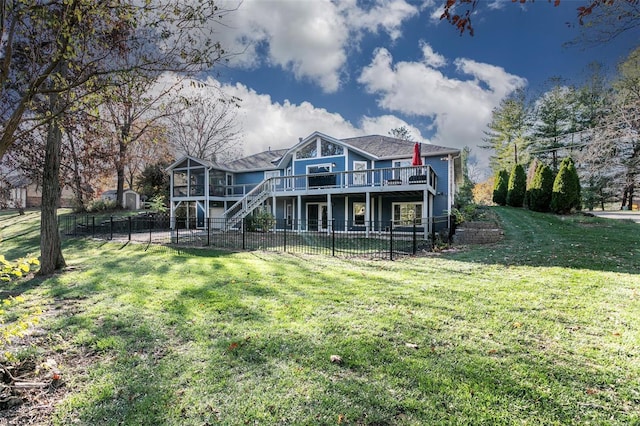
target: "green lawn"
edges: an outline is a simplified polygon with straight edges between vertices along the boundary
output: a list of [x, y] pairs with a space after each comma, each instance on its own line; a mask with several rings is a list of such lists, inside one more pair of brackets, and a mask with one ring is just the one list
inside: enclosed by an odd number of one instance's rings
[[[640, 224], [585, 217], [561, 217], [505, 208], [495, 208], [506, 233], [501, 244], [391, 262], [256, 252], [231, 253], [208, 250], [186, 250], [74, 240], [64, 242], [69, 271], [44, 280], [36, 279], [6, 288], [14, 294], [21, 293], [29, 306], [42, 306], [38, 345], [14, 350], [19, 361], [55, 359], [63, 375], [59, 401], [46, 423], [94, 425], [319, 424], [420, 425], [449, 424], [640, 424]], [[0, 252], [15, 257], [38, 251], [33, 232], [25, 221], [11, 226], [8, 217], [0, 215], [0, 236], [24, 234], [24, 238], [2, 239]], [[341, 356], [342, 363], [331, 362], [331, 355]]]

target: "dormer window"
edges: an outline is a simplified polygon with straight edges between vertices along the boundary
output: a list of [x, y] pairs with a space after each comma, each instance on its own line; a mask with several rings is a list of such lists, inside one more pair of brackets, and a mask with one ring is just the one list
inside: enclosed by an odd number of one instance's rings
[[296, 153], [296, 159], [305, 159], [321, 157], [339, 156], [344, 154], [344, 148], [340, 145], [330, 142], [320, 138], [318, 138], [301, 148]]
[[339, 145], [323, 140], [321, 140], [321, 151], [322, 157], [341, 155], [343, 154], [343, 147]]
[[297, 153], [296, 157], [299, 159], [313, 158], [317, 157], [317, 145], [314, 140], [314, 142], [307, 145], [301, 148]]

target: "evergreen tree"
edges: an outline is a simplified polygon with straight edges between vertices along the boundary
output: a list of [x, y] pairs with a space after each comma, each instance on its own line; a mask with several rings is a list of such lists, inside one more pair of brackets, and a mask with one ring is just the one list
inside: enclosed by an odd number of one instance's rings
[[517, 207], [521, 207], [523, 206], [526, 189], [526, 175], [523, 166], [519, 164], [513, 166], [509, 179], [506, 200], [508, 206]]
[[531, 163], [527, 171], [526, 185], [526, 189], [524, 202], [524, 206], [528, 208], [529, 206], [529, 189], [530, 189], [538, 167], [540, 164], [540, 162], [536, 156]]
[[456, 195], [454, 203], [455, 207], [459, 209], [467, 205], [472, 204], [474, 200], [473, 191], [475, 184], [469, 176], [469, 169], [468, 164], [471, 151], [469, 147], [464, 147], [461, 154], [463, 182]]
[[501, 170], [496, 176], [494, 181], [493, 198], [493, 202], [497, 204], [502, 206], [506, 205], [508, 188], [509, 174], [506, 170]]
[[551, 210], [560, 214], [567, 214], [573, 209], [579, 209], [581, 199], [579, 178], [573, 161], [569, 156], [562, 161], [559, 172], [554, 181], [551, 202]]
[[542, 95], [537, 102], [536, 115], [536, 123], [533, 133], [535, 140], [532, 146], [532, 151], [543, 160], [549, 159], [552, 163], [554, 169], [557, 169], [557, 150], [565, 145], [564, 135], [571, 132], [574, 128], [574, 120], [572, 107], [575, 96], [575, 89], [562, 85], [560, 79], [553, 79], [552, 82], [556, 84], [551, 90]]
[[534, 177], [528, 189], [528, 207], [534, 211], [545, 212], [549, 211], [553, 191], [554, 177], [552, 170], [546, 165], [542, 163], [538, 163]]
[[526, 100], [524, 91], [520, 89], [510, 96], [502, 100], [500, 104], [492, 112], [492, 118], [483, 140], [485, 144], [480, 148], [491, 149], [494, 153], [490, 158], [490, 165], [494, 172], [505, 169], [509, 170], [514, 164], [527, 162], [526, 151], [529, 141], [526, 136], [531, 120], [531, 112]]

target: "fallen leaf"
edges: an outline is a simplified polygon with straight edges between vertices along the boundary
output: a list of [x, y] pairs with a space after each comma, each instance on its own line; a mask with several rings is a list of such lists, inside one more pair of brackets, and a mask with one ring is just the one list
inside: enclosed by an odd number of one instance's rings
[[405, 343], [405, 346], [409, 348], [416, 349], [420, 348], [419, 347], [417, 344], [409, 343]]
[[339, 414], [338, 419], [338, 424], [342, 424], [344, 422], [345, 418], [346, 417], [342, 414]]
[[233, 342], [229, 345], [228, 350], [228, 351], [232, 351], [238, 348], [239, 344], [237, 342]]
[[514, 322], [516, 323], [513, 323], [513, 327], [515, 328], [519, 328], [522, 327], [522, 323], [518, 322]]
[[598, 393], [598, 390], [597, 389], [587, 388], [586, 393], [589, 395], [593, 395]]
[[330, 361], [333, 363], [340, 364], [342, 363], [342, 358], [338, 355], [331, 355], [330, 357]]

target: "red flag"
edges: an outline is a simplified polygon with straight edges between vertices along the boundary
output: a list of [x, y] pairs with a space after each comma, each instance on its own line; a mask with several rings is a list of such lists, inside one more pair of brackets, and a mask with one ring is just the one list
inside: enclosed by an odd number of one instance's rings
[[412, 160], [412, 166], [418, 166], [422, 165], [422, 163], [420, 151], [420, 144], [415, 142], [414, 149]]

